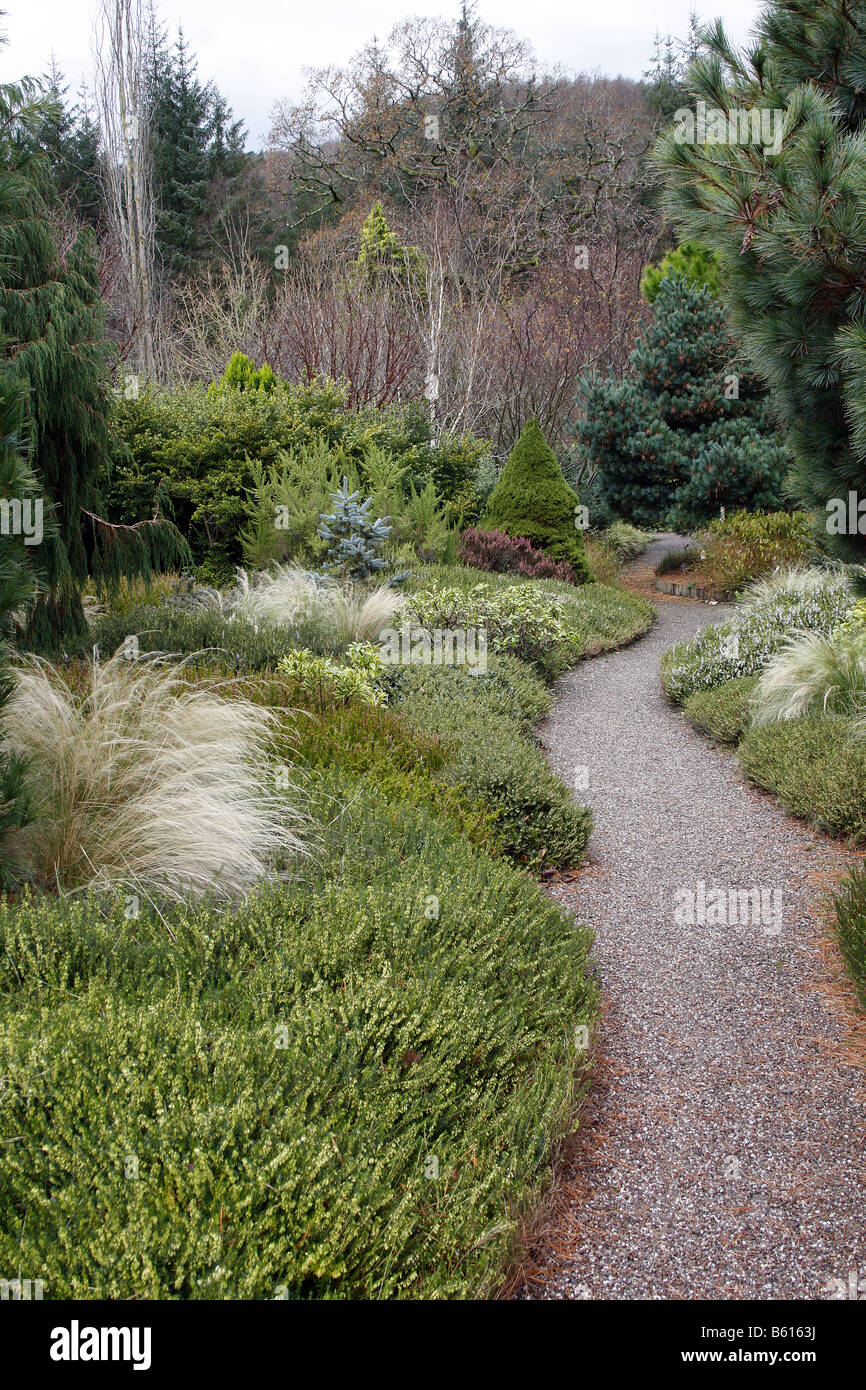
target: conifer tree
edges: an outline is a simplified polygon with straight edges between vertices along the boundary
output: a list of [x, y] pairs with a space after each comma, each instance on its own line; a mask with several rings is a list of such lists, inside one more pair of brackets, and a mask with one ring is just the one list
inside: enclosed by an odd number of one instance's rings
[[104, 336], [92, 231], [85, 227], [66, 250], [60, 251], [51, 217], [54, 194], [45, 160], [34, 154], [34, 138], [50, 107], [31, 81], [0, 87], [0, 318], [6, 338], [2, 359], [28, 392], [24, 427], [44, 513], [56, 517], [56, 527], [38, 548], [39, 592], [21, 640], [37, 649], [78, 644], [88, 639], [79, 586], [89, 574], [110, 587], [123, 575], [142, 574], [186, 562], [190, 552], [172, 524], [156, 516], [130, 526], [112, 526], [102, 519], [99, 479], [109, 469], [114, 442], [111, 436], [108, 350]]
[[853, 492], [866, 501], [866, 141], [866, 4], [861, 0], [773, 0], [758, 21], [756, 42], [744, 53], [736, 52], [720, 23], [703, 34], [704, 52], [693, 65], [687, 82], [693, 105], [701, 101], [739, 134], [744, 112], [762, 112], [769, 138], [692, 143], [705, 128], [676, 126], [662, 138], [656, 154], [667, 181], [669, 208], [686, 235], [699, 238], [719, 256], [734, 328], [750, 353], [755, 367], [774, 388], [781, 416], [787, 422], [794, 460], [790, 481], [791, 495], [811, 509], [829, 544], [854, 560], [866, 556], [866, 518], [849, 534], [828, 533], [828, 507]]
[[7, 833], [23, 824], [27, 811], [23, 782], [23, 766], [19, 757], [4, 753], [1, 715], [12, 693], [13, 681], [8, 666], [8, 655], [17, 622], [32, 600], [35, 590], [35, 580], [28, 546], [22, 531], [11, 526], [12, 506], [37, 501], [38, 485], [27, 463], [21, 437], [27, 393], [23, 383], [9, 369], [0, 373], [0, 504], [4, 509], [0, 539], [0, 890], [14, 882], [15, 866], [5, 848]]
[[673, 271], [662, 279], [653, 306], [653, 316], [630, 359], [634, 374], [621, 380], [584, 378], [578, 393], [583, 415], [573, 428], [586, 457], [598, 471], [598, 489], [602, 502], [618, 515], [642, 526], [690, 527], [718, 515], [719, 508], [779, 508], [788, 455], [772, 420], [768, 400], [752, 373], [735, 360], [723, 308], [708, 291]]
[[530, 419], [524, 427], [489, 498], [481, 526], [485, 529], [500, 530], [511, 536], [525, 538], [556, 561], [567, 561], [574, 571], [577, 582], [584, 582], [590, 577], [583, 538], [580, 527], [579, 498], [566, 481], [556, 457], [536, 420]]
[[210, 252], [217, 211], [245, 166], [243, 122], [233, 120], [231, 110], [213, 84], [200, 81], [196, 59], [187, 46], [182, 29], [173, 48], [169, 50], [162, 35], [151, 25], [151, 131], [154, 191], [157, 203], [156, 241], [158, 249], [169, 275], [192, 272]]

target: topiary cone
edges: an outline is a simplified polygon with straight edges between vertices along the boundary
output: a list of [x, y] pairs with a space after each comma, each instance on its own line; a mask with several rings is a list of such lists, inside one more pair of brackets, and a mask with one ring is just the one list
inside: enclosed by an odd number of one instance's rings
[[576, 583], [586, 582], [590, 577], [583, 536], [577, 525], [579, 498], [564, 477], [557, 459], [535, 419], [530, 419], [526, 424], [490, 496], [481, 525], [487, 529], [499, 529], [514, 537], [523, 537], [555, 559], [568, 561], [575, 573]]

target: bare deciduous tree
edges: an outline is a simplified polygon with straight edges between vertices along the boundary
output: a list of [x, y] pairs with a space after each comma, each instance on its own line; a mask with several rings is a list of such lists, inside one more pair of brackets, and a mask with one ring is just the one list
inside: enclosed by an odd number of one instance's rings
[[142, 0], [102, 0], [96, 43], [96, 91], [103, 147], [106, 201], [121, 252], [124, 277], [124, 317], [127, 338], [136, 344], [137, 366], [147, 379], [155, 374], [154, 331], [154, 276], [155, 212], [152, 189], [149, 130], [149, 100], [147, 62], [147, 28]]

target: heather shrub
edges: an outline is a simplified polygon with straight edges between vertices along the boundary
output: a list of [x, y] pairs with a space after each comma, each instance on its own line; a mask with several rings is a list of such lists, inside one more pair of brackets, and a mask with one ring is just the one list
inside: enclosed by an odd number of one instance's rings
[[788, 642], [793, 631], [829, 634], [844, 618], [856, 600], [844, 572], [837, 570], [815, 570], [783, 574], [756, 584], [728, 621], [704, 628], [693, 638], [675, 645], [665, 655], [662, 662], [662, 684], [667, 696], [678, 703], [696, 691], [709, 689], [733, 679], [759, 674], [770, 658]]
[[502, 531], [485, 531], [471, 527], [462, 535], [459, 556], [461, 563], [483, 570], [518, 573], [528, 577], [557, 579], [572, 584], [577, 582], [574, 572], [567, 562], [556, 562], [543, 552], [534, 548], [528, 539], [521, 537], [513, 537]]
[[487, 1295], [498, 1285], [528, 1204], [549, 1175], [551, 1151], [571, 1124], [581, 1025], [593, 1026], [598, 996], [587, 975], [588, 934], [517, 869], [476, 850], [429, 810], [386, 799], [373, 787], [331, 777], [320, 789], [321, 854], [308, 862], [303, 882], [257, 894], [238, 909], [214, 914], [204, 905], [156, 916], [144, 909], [132, 932], [120, 906], [107, 915], [93, 899], [0, 901], [0, 1141], [4, 1155], [0, 1202], [0, 1266], [43, 1278], [48, 1298], [179, 1299], [468, 1298]]

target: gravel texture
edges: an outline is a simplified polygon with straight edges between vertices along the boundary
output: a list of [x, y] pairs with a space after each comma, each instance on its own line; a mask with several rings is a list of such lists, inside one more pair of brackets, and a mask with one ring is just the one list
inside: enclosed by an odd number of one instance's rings
[[[535, 1251], [523, 1296], [549, 1298], [698, 1298], [819, 1299], [851, 1297], [852, 1273], [866, 1299], [866, 1171], [864, 1078], [842, 993], [833, 983], [839, 968], [820, 921], [826, 892], [846, 863], [844, 851], [785, 816], [773, 801], [745, 785], [733, 756], [707, 742], [663, 699], [659, 683], [659, 660], [669, 645], [728, 613], [724, 607], [663, 599], [656, 627], [637, 644], [579, 667], [563, 680], [542, 736], [552, 764], [596, 813], [590, 865], [575, 882], [556, 885], [554, 895], [593, 927], [606, 1007], [599, 1035], [595, 1083], [560, 1192], [559, 1207]], [[766, 898], [768, 925], [729, 911], [717, 922], [695, 902], [695, 924], [682, 920], [702, 881], [706, 889], [762, 889], [782, 896]], [[639, 562], [636, 587], [647, 587], [647, 569], [675, 539], [666, 536]]]

